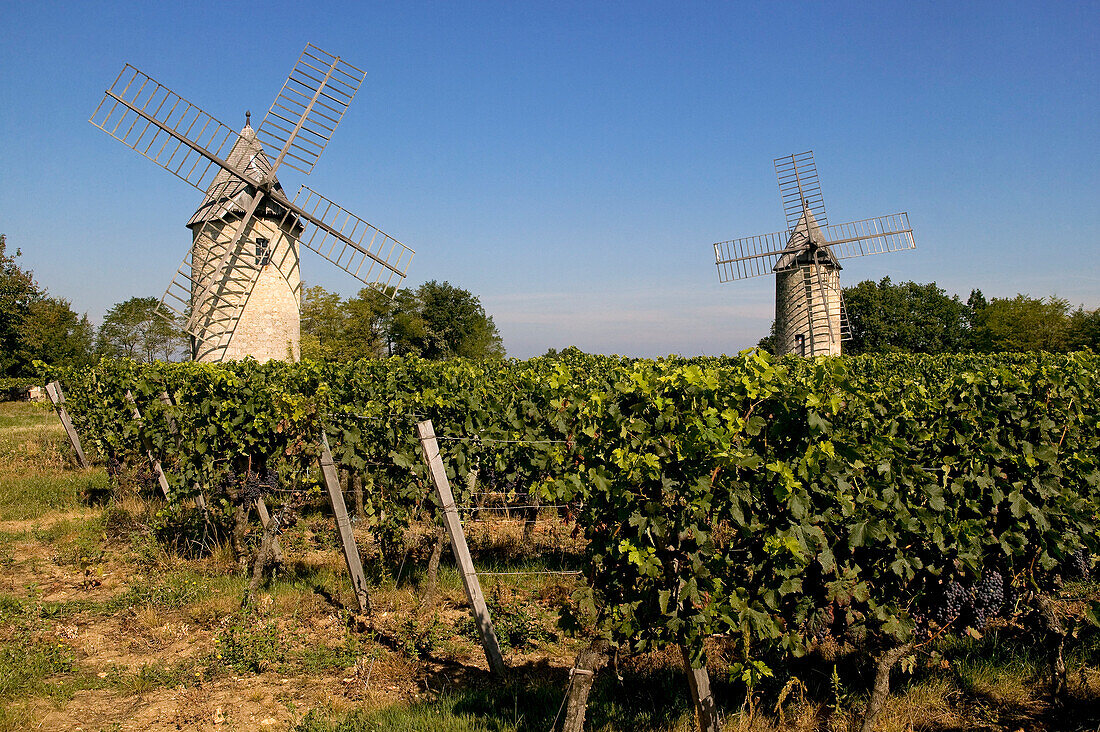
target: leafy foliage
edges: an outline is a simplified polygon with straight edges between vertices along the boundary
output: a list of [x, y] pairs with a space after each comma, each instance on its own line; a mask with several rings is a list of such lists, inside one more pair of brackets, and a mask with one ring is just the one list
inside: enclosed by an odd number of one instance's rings
[[[758, 351], [727, 358], [635, 360], [567, 352], [523, 362], [399, 358], [342, 363], [139, 364], [113, 361], [61, 373], [77, 427], [107, 455], [148, 439], [167, 460], [175, 501], [201, 487], [215, 506], [233, 503], [227, 465], [245, 463], [283, 475], [308, 473], [323, 428], [339, 465], [368, 476], [367, 522], [386, 545], [431, 498], [413, 423], [426, 417], [434, 422], [457, 500], [470, 501], [468, 475], [474, 470], [526, 489], [533, 498], [572, 505], [586, 541], [584, 571], [591, 588], [583, 600], [599, 632], [621, 645], [639, 649], [678, 643], [701, 656], [704, 638], [718, 633], [739, 640], [745, 683], [767, 675], [776, 659], [804, 654], [827, 634], [870, 648], [976, 627], [1016, 597], [1022, 602], [1055, 586], [1067, 566], [1098, 552], [1100, 411], [1094, 398], [1100, 377], [1100, 357], [1093, 355], [881, 356], [775, 360]], [[122, 395], [131, 389], [146, 419], [135, 424]]]
[[476, 296], [447, 282], [430, 281], [413, 290], [399, 290], [392, 299], [373, 288], [363, 288], [356, 297], [345, 300], [319, 286], [306, 288], [303, 299], [302, 318], [302, 358], [341, 361], [397, 355], [441, 359], [459, 357], [477, 359], [504, 357], [502, 340], [491, 317], [487, 314]]
[[868, 280], [844, 289], [845, 304], [852, 333], [851, 342], [844, 345], [846, 352], [853, 354], [890, 351], [903, 351], [917, 353], [949, 353], [967, 350], [971, 311], [955, 296], [949, 296], [934, 283], [922, 284], [911, 282], [893, 284], [888, 276], [876, 283]]
[[157, 314], [158, 300], [154, 297], [134, 297], [110, 307], [97, 333], [96, 350], [102, 355], [114, 358], [130, 358], [148, 363], [158, 360], [179, 360], [189, 356], [188, 340], [181, 328]]
[[92, 327], [86, 315], [78, 317], [67, 300], [50, 296], [35, 281], [31, 272], [21, 269], [16, 260], [21, 255], [17, 249], [13, 256], [6, 252], [6, 237], [0, 233], [0, 376], [27, 376], [33, 373], [32, 363], [36, 360], [73, 365], [83, 365], [91, 361]]

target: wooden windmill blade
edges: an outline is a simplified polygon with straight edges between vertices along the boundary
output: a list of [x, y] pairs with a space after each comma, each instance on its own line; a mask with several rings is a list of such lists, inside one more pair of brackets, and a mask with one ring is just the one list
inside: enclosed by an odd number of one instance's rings
[[793, 231], [808, 208], [819, 225], [823, 226], [827, 225], [827, 221], [819, 179], [812, 151], [777, 158], [773, 161], [782, 200], [788, 231]]
[[131, 65], [126, 64], [89, 120], [95, 126], [204, 193], [223, 170], [246, 182], [247, 174], [226, 162], [230, 152], [239, 144], [240, 134]]
[[272, 166], [275, 170], [283, 163], [305, 174], [310, 174], [353, 98], [364, 80], [366, 73], [339, 57], [331, 54], [309, 43], [303, 51], [260, 126], [257, 135], [263, 145], [281, 151]]
[[313, 229], [305, 228], [299, 238], [300, 243], [368, 285], [376, 285], [385, 293], [393, 297], [407, 273], [408, 268], [415, 251], [306, 186], [302, 186], [289, 206], [302, 220], [315, 225]]
[[827, 226], [823, 232], [828, 242], [829, 248], [838, 259], [842, 259], [914, 249], [916, 245], [906, 211], [885, 216]]
[[777, 263], [784, 254], [791, 250], [787, 249], [788, 232], [776, 232], [768, 234], [740, 238], [714, 244], [716, 264], [721, 282], [727, 282], [772, 274]]

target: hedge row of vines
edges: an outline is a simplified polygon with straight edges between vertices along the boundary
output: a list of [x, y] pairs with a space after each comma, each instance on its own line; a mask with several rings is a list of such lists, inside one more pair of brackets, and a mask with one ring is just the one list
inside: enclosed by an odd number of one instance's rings
[[[413, 423], [432, 419], [459, 499], [464, 501], [469, 471], [551, 503], [575, 503], [586, 540], [583, 569], [589, 586], [576, 600], [604, 638], [633, 650], [680, 644], [701, 662], [706, 637], [736, 638], [740, 655], [732, 670], [749, 685], [833, 635], [897, 661], [942, 633], [978, 632], [992, 616], [1029, 610], [1044, 618], [1050, 591], [1074, 571], [1086, 573], [1096, 552], [1100, 488], [1100, 408], [1096, 403], [1100, 358], [1094, 355], [888, 356], [800, 360], [747, 352], [735, 357], [640, 360], [570, 354], [521, 362], [428, 361], [397, 358], [348, 364], [297, 363], [155, 364], [112, 362], [60, 373], [78, 429], [106, 458], [119, 460], [147, 438], [165, 461], [176, 502], [203, 490], [214, 511], [240, 502], [230, 475], [262, 474], [270, 485], [310, 481], [320, 432], [325, 429], [339, 465], [366, 478], [365, 509], [372, 530], [384, 538], [399, 535], [428, 494]], [[129, 389], [145, 417], [140, 424], [130, 418]], [[1057, 634], [1056, 620], [1040, 627]]]

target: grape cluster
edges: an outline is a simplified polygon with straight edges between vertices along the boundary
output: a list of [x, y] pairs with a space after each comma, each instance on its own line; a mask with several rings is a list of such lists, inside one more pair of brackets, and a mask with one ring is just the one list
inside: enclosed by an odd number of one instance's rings
[[244, 502], [249, 503], [253, 502], [262, 497], [265, 487], [261, 479], [259, 474], [249, 471], [245, 476], [241, 488], [241, 497]]
[[122, 463], [112, 451], [108, 458], [106, 467], [109, 477], [117, 479], [122, 472]]
[[928, 624], [928, 619], [926, 615], [918, 611], [912, 614], [912, 619], [914, 622], [914, 641], [920, 643], [931, 639], [931, 630]]
[[1006, 597], [1014, 594], [1010, 585], [1006, 583], [1002, 574], [995, 570], [986, 570], [976, 584], [969, 589], [956, 579], [947, 583], [930, 608], [929, 616], [932, 621], [942, 626], [957, 620], [961, 621], [960, 626], [970, 626], [977, 630], [984, 628], [990, 618], [997, 616], [1005, 605]]
[[965, 588], [957, 580], [952, 580], [945, 587], [941, 596], [931, 609], [930, 614], [932, 619], [939, 625], [946, 625], [960, 616], [971, 599], [970, 591]]
[[278, 487], [278, 479], [276, 474], [272, 472], [266, 471], [262, 473], [247, 471], [241, 484], [241, 496], [244, 501], [248, 502], [252, 502], [257, 500], [265, 494]]
[[242, 472], [231, 466], [221, 478], [220, 487], [224, 490], [228, 490], [231, 494], [236, 493], [240, 500], [247, 504], [253, 502], [279, 487], [279, 482], [277, 473], [273, 471], [256, 472], [249, 470]]
[[136, 472], [135, 477], [140, 487], [147, 492], [154, 492], [159, 488], [158, 481], [158, 477], [150, 461], [144, 460], [140, 464]]
[[1004, 603], [1004, 591], [1005, 583], [1001, 574], [996, 571], [986, 571], [973, 591], [972, 602], [970, 609], [971, 625], [977, 630], [984, 628], [989, 618], [998, 615]]
[[1091, 554], [1083, 546], [1071, 555], [1066, 563], [1066, 567], [1064, 573], [1067, 577], [1071, 578], [1090, 579], [1092, 560]]
[[[516, 497], [516, 500], [527, 501], [531, 498], [529, 489], [520, 490], [520, 480], [507, 478], [508, 472], [499, 472], [492, 466], [480, 469], [479, 478], [487, 492], [504, 494]], [[516, 471], [512, 475], [519, 475]]]

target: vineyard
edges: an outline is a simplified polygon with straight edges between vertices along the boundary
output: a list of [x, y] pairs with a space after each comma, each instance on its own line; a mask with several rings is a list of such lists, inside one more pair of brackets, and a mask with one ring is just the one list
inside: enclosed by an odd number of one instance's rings
[[[1033, 653], [1052, 708], [1096, 701], [1097, 597], [1089, 578], [1100, 547], [1100, 407], [1096, 403], [1100, 358], [1092, 355], [891, 356], [798, 360], [747, 352], [737, 357], [640, 360], [570, 354], [521, 362], [428, 361], [396, 358], [347, 364], [257, 362], [140, 365], [124, 361], [46, 373], [64, 386], [67, 409], [86, 451], [107, 466], [106, 500], [126, 486], [158, 502], [156, 542], [184, 559], [227, 552], [239, 577], [240, 617], [258, 613], [264, 590], [288, 572], [297, 549], [296, 525], [336, 534], [321, 466], [327, 447], [343, 483], [368, 581], [358, 608], [346, 573], [339, 582], [348, 633], [423, 653], [384, 623], [386, 598], [417, 576], [418, 603], [428, 602], [440, 580], [444, 513], [417, 429], [430, 419], [482, 583], [524, 574], [553, 579], [554, 621], [540, 624], [507, 602], [508, 584], [495, 584], [487, 604], [511, 675], [533, 662], [519, 652], [531, 638], [560, 637], [577, 670], [561, 679], [548, 716], [560, 725], [582, 710], [594, 679], [614, 678], [621, 663], [674, 650], [698, 672], [679, 684], [695, 700], [697, 725], [707, 730], [759, 706], [776, 712], [818, 688], [839, 688], [838, 662], [855, 670], [864, 729], [873, 729], [893, 681], [956, 663], [951, 653], [990, 634]], [[485, 548], [501, 518], [519, 524], [523, 562], [502, 565]], [[458, 597], [450, 634], [479, 639], [467, 605]], [[474, 652], [466, 667], [493, 665]], [[167, 484], [158, 488], [154, 461]]]

